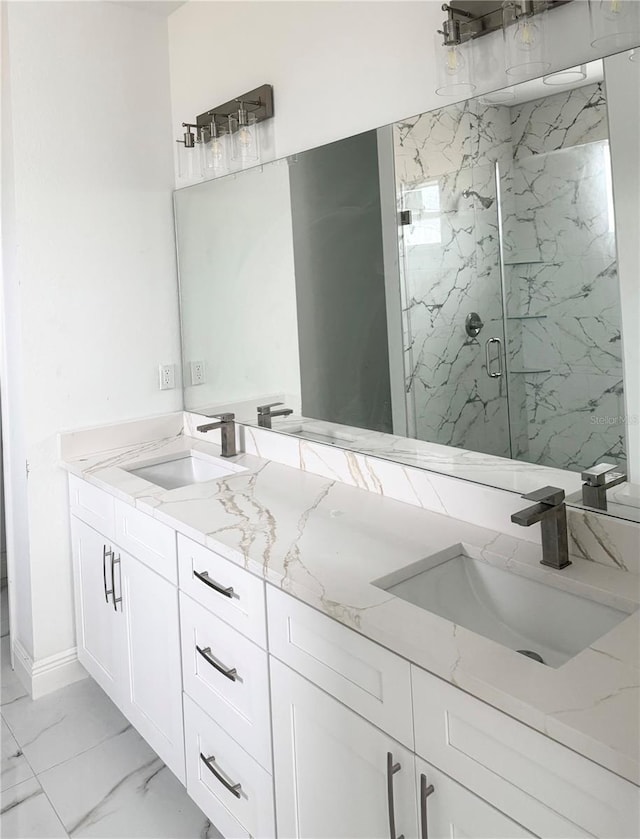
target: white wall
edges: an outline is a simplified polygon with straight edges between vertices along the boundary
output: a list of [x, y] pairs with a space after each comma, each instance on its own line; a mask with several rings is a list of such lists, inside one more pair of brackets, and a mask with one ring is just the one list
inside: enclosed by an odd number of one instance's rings
[[[444, 19], [441, 0], [382, 0], [378, 2], [321, 2], [298, 0], [291, 2], [223, 2], [192, 0], [174, 12], [169, 19], [173, 132], [177, 139], [182, 121], [192, 121], [197, 114], [266, 82], [274, 85], [274, 154], [278, 157], [368, 130], [440, 106], [448, 100], [436, 95], [436, 58], [433, 51], [434, 33]], [[550, 12], [550, 59], [554, 70], [600, 56], [589, 45], [588, 10], [586, 0], [577, 1]], [[477, 66], [478, 93], [507, 85], [501, 66], [502, 37], [498, 34], [480, 39], [482, 59]]]
[[640, 341], [638, 337], [640, 317], [640, 215], [640, 62], [629, 61], [627, 52], [605, 61], [605, 78], [612, 160], [612, 174], [616, 215], [616, 234], [618, 253], [622, 305], [622, 329], [625, 397], [627, 408], [628, 465], [630, 478], [635, 483], [640, 483]]
[[19, 600], [15, 638], [36, 662], [74, 647], [71, 571], [65, 475], [57, 466], [57, 431], [175, 410], [182, 406], [180, 390], [158, 391], [158, 363], [180, 363], [171, 190], [173, 181], [166, 21], [127, 6], [105, 2], [7, 2], [3, 59], [3, 116], [3, 181], [13, 188], [3, 199], [3, 233], [4, 303], [7, 326], [3, 388], [13, 510], [8, 509], [8, 534], [13, 543], [13, 583]]

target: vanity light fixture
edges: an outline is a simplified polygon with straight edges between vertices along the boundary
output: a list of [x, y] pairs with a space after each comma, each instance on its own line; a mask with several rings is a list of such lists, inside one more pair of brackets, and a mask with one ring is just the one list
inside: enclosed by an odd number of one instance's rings
[[179, 141], [179, 178], [192, 180], [207, 176], [219, 176], [229, 171], [231, 159], [243, 166], [259, 162], [260, 154], [258, 123], [273, 117], [274, 113], [272, 85], [265, 84], [229, 101], [208, 110], [197, 116], [195, 123], [182, 123], [187, 130]]
[[571, 85], [575, 85], [587, 78], [586, 65], [581, 63], [581, 65], [561, 71], [543, 76], [543, 84], [554, 86]]
[[591, 43], [593, 47], [610, 51], [623, 50], [637, 47], [640, 42], [640, 4], [635, 0], [588, 0], [591, 31]]
[[477, 49], [472, 47], [472, 42], [487, 34], [502, 31], [505, 51], [505, 70], [509, 76], [541, 76], [552, 66], [545, 55], [547, 47], [545, 38], [546, 16], [542, 13], [573, 1], [571, 0], [476, 0], [452, 0], [441, 7], [447, 14], [447, 18], [437, 32], [436, 48], [438, 72], [438, 94], [460, 96], [467, 95], [475, 89], [471, 64]]
[[637, 63], [640, 56], [640, 49], [636, 47], [636, 49], [631, 50], [629, 54], [629, 60], [635, 63]]

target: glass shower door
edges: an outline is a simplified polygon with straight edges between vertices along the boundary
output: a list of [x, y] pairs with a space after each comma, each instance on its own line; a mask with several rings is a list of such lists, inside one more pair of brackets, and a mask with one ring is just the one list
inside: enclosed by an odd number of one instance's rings
[[511, 457], [508, 408], [495, 156], [502, 147], [491, 138], [471, 129], [477, 120], [477, 102], [466, 102], [422, 115], [415, 120], [396, 125], [394, 135], [397, 190], [400, 227], [399, 240], [408, 433], [418, 439], [505, 457]]

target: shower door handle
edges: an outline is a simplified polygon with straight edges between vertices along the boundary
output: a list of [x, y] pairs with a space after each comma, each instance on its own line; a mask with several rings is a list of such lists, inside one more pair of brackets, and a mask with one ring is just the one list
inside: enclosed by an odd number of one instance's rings
[[[502, 353], [502, 341], [498, 338], [492, 337], [487, 340], [485, 344], [486, 372], [488, 376], [492, 378], [497, 378], [503, 376]], [[496, 359], [498, 363], [498, 370], [493, 373], [491, 369], [493, 363], [491, 359], [490, 348], [491, 344], [496, 344], [498, 348], [498, 354]]]

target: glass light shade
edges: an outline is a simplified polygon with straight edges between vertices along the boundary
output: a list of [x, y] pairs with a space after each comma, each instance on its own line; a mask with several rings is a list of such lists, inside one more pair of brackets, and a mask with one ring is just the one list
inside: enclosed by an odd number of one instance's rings
[[515, 91], [513, 87], [509, 87], [502, 89], [485, 94], [480, 97], [480, 103], [487, 105], [499, 105], [506, 104], [513, 101], [515, 98]]
[[462, 98], [468, 97], [475, 91], [476, 85], [473, 80], [473, 41], [468, 41], [459, 45], [445, 46], [442, 42], [443, 35], [436, 33], [435, 38], [435, 54], [437, 58], [437, 81], [436, 94], [442, 96]]
[[556, 85], [559, 86], [572, 84], [576, 84], [586, 79], [587, 75], [586, 66], [587, 65], [583, 64], [579, 66], [543, 76], [543, 83], [552, 86]]
[[190, 182], [203, 178], [203, 173], [201, 153], [201, 143], [196, 142], [194, 146], [190, 148], [180, 141], [177, 143], [178, 153], [178, 177], [181, 181]]
[[635, 63], [637, 63], [640, 56], [640, 49], [635, 49], [630, 52], [629, 56], [629, 60]]
[[237, 123], [237, 130], [233, 135], [233, 159], [240, 162], [241, 166], [249, 166], [259, 161], [260, 157], [259, 135], [255, 115], [242, 109], [239, 112]]
[[214, 177], [227, 173], [228, 168], [228, 147], [229, 135], [220, 133], [219, 127], [213, 127], [208, 141], [203, 144], [203, 163], [205, 176]]
[[546, 13], [528, 16], [522, 15], [518, 17], [516, 4], [512, 3], [506, 3], [503, 10], [503, 33], [506, 65], [505, 69], [508, 76], [521, 78], [538, 77], [542, 75], [550, 68], [551, 64], [547, 55], [547, 39], [546, 34], [547, 20]]
[[640, 3], [636, 0], [588, 0], [589, 6], [591, 33], [591, 45], [599, 49], [616, 50], [623, 50], [636, 47], [640, 44]]

